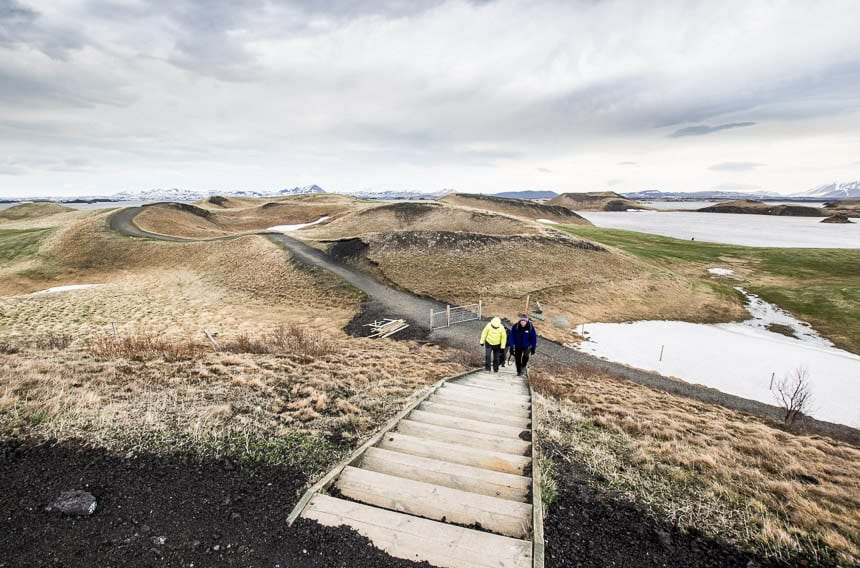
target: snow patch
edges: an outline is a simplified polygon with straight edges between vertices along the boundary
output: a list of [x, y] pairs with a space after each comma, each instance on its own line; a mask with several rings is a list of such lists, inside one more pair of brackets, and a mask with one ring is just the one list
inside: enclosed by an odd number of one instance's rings
[[722, 268], [714, 267], [707, 269], [708, 273], [719, 276], [729, 276], [734, 274], [734, 270]]
[[[592, 323], [587, 325], [587, 340], [575, 347], [581, 351], [600, 357], [719, 389], [724, 392], [769, 404], [776, 404], [770, 389], [772, 376], [778, 380], [802, 367], [807, 368], [813, 395], [812, 407], [808, 413], [817, 418], [860, 428], [860, 356], [837, 348], [806, 323], [796, 319], [784, 310], [738, 287], [747, 299], [746, 307], [752, 318], [740, 323], [708, 325], [674, 321], [640, 321], [622, 324], [608, 323]], [[772, 323], [790, 327], [796, 337], [790, 337], [767, 330]]]
[[285, 232], [289, 232], [294, 231], [300, 229], [304, 227], [311, 226], [322, 222], [330, 218], [328, 216], [324, 216], [313, 222], [301, 224], [287, 225], [280, 225], [267, 228], [268, 231]]
[[548, 219], [540, 218], [535, 220], [538, 222], [556, 225], [560, 223]]
[[43, 290], [31, 293], [30, 295], [38, 295], [63, 292], [100, 286], [102, 284], [79, 284], [77, 285], [69, 285], [63, 286], [53, 287]]

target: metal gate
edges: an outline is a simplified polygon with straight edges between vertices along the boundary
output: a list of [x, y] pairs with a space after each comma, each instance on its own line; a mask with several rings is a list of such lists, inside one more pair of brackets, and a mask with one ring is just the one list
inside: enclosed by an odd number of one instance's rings
[[455, 324], [482, 318], [482, 300], [477, 303], [460, 306], [452, 306], [448, 305], [445, 310], [439, 311], [430, 310], [430, 326], [431, 330], [450, 326]]

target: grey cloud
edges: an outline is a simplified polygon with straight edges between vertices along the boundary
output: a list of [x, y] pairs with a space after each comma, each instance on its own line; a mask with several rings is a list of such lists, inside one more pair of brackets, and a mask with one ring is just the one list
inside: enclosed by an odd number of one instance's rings
[[668, 137], [673, 138], [689, 136], [698, 136], [710, 134], [724, 130], [738, 128], [753, 126], [757, 122], [748, 121], [746, 122], [739, 122], [723, 124], [715, 126], [703, 125], [699, 125], [682, 128], [668, 135]]
[[135, 99], [131, 94], [121, 92], [120, 87], [95, 76], [84, 77], [73, 73], [64, 73], [51, 76], [23, 70], [5, 68], [0, 65], [0, 84], [4, 85], [0, 92], [0, 102], [11, 106], [55, 109], [58, 105], [78, 108], [95, 106], [100, 104], [122, 106], [130, 103]]
[[31, 45], [48, 56], [55, 59], [65, 59], [69, 51], [82, 48], [85, 42], [79, 31], [69, 27], [45, 26], [41, 25], [39, 13], [15, 0], [0, 0], [0, 47], [13, 47], [17, 45]]
[[731, 161], [729, 162], [724, 162], [711, 165], [708, 169], [715, 171], [726, 171], [739, 172], [750, 171], [765, 165], [765, 164], [754, 162], [746, 162], [742, 161], [736, 162]]

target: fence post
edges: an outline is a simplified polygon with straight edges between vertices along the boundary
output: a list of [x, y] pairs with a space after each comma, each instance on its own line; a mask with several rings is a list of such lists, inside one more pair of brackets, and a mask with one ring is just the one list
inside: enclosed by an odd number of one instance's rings
[[451, 307], [450, 305], [446, 305], [446, 327], [450, 327], [451, 323]]
[[661, 348], [659, 357], [658, 361], [662, 361], [662, 359], [664, 348], [666, 346], [662, 345], [661, 344]]
[[478, 315], [478, 319], [481, 319], [482, 317], [482, 300], [479, 300], [478, 306], [479, 305]]
[[430, 329], [433, 330], [434, 328], [434, 312], [432, 308], [430, 308]]
[[118, 343], [119, 342], [119, 338], [117, 330], [116, 323], [115, 322], [111, 322], [112, 324], [113, 332], [115, 337], [115, 341]]
[[206, 336], [212, 344], [214, 348], [215, 351], [220, 351], [220, 346], [211, 334], [204, 327], [203, 331]]

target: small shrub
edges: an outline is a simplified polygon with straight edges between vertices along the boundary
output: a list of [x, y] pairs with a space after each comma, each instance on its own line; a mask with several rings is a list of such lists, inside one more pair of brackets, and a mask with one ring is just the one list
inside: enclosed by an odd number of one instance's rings
[[0, 354], [9, 355], [19, 353], [21, 349], [19, 345], [12, 342], [8, 340], [0, 340]]
[[191, 359], [207, 350], [203, 343], [166, 337], [152, 333], [138, 333], [116, 337], [109, 335], [100, 335], [90, 338], [87, 344], [87, 351], [96, 358], [105, 359], [111, 359], [124, 358], [136, 361], [141, 361], [160, 358], [168, 362], [173, 362]]
[[804, 367], [799, 367], [792, 373], [786, 375], [771, 387], [774, 397], [784, 412], [783, 420], [786, 425], [791, 425], [802, 415], [807, 413], [810, 409], [812, 398], [808, 369]]
[[240, 335], [234, 339], [224, 343], [222, 349], [229, 352], [263, 354], [288, 355], [302, 363], [306, 363], [322, 358], [335, 352], [335, 344], [319, 335], [299, 327], [289, 327], [281, 326], [259, 338], [254, 338], [245, 334]]
[[73, 342], [74, 338], [71, 334], [55, 332], [50, 332], [38, 337], [34, 340], [32, 342], [33, 347], [42, 350], [65, 350]]

